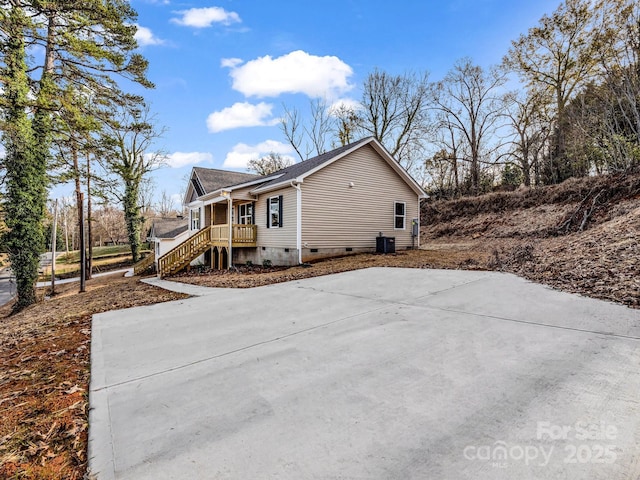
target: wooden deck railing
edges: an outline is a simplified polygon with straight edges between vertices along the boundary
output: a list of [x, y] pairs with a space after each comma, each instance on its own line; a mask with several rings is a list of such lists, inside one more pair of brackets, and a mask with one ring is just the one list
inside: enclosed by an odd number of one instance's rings
[[155, 252], [151, 252], [145, 257], [136, 263], [133, 267], [133, 271], [134, 275], [139, 275], [143, 273], [149, 269], [153, 265], [155, 261]]
[[[175, 273], [184, 268], [192, 261], [210, 248], [215, 246], [222, 247], [228, 247], [229, 243], [229, 224], [215, 225], [205, 227], [158, 259], [158, 273], [160, 277]], [[232, 247], [251, 247], [256, 246], [257, 230], [256, 225], [238, 225], [234, 224], [232, 227]]]

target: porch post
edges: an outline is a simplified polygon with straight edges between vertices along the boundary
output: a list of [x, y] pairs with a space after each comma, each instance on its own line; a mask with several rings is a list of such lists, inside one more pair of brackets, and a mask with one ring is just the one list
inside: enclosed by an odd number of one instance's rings
[[229, 229], [228, 248], [228, 269], [232, 269], [232, 240], [233, 242], [232, 235], [233, 231], [232, 222], [232, 199], [229, 191], [228, 204], [228, 225]]

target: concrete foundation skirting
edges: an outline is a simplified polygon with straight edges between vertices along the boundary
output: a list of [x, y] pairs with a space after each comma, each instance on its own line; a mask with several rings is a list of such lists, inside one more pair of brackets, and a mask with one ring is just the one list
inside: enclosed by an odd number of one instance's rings
[[[273, 266], [293, 266], [299, 264], [298, 249], [291, 248], [255, 247], [257, 248], [238, 248], [233, 251], [233, 261], [235, 265], [241, 265], [245, 264], [249, 261], [256, 265], [262, 265], [265, 260], [269, 260]], [[302, 262], [309, 262], [326, 258], [342, 256], [358, 253], [372, 253], [376, 251], [375, 247], [338, 247], [334, 248], [302, 248]]]
[[234, 264], [239, 265], [245, 264], [250, 261], [255, 265], [262, 265], [264, 261], [269, 260], [273, 266], [292, 266], [299, 265], [298, 250], [294, 248], [257, 247], [255, 248], [238, 248], [233, 250], [233, 260]]

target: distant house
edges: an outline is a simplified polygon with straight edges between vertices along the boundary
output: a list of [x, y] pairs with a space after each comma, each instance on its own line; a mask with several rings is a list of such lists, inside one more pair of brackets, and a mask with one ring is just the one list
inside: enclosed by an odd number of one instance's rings
[[189, 238], [190, 234], [189, 230], [188, 219], [181, 217], [173, 218], [159, 218], [153, 219], [152, 224], [147, 240], [153, 244], [155, 256], [157, 258], [161, 257], [177, 245]]
[[370, 137], [336, 149], [266, 176], [194, 167], [184, 200], [189, 211], [187, 237], [168, 252], [159, 254], [158, 271], [161, 276], [178, 271], [196, 260], [214, 268], [226, 268], [232, 264], [261, 263], [268, 261], [274, 265], [295, 265], [318, 258], [345, 254], [349, 252], [370, 252], [376, 250], [376, 236], [395, 237], [395, 249], [404, 249], [419, 245], [419, 236], [413, 235], [418, 229], [420, 199], [425, 197], [424, 190], [398, 163], [375, 138]]

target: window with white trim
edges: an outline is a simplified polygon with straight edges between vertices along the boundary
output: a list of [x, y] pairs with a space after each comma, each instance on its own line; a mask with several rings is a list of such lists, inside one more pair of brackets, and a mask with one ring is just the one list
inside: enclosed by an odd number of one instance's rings
[[395, 223], [394, 225], [394, 229], [399, 230], [404, 230], [406, 223], [406, 202], [395, 202], [394, 214], [394, 219]]
[[238, 224], [248, 225], [253, 224], [253, 203], [248, 203], [246, 204], [242, 204], [238, 206]]
[[199, 230], [200, 228], [200, 208], [193, 210], [190, 211], [191, 215], [191, 229], [194, 230]]

